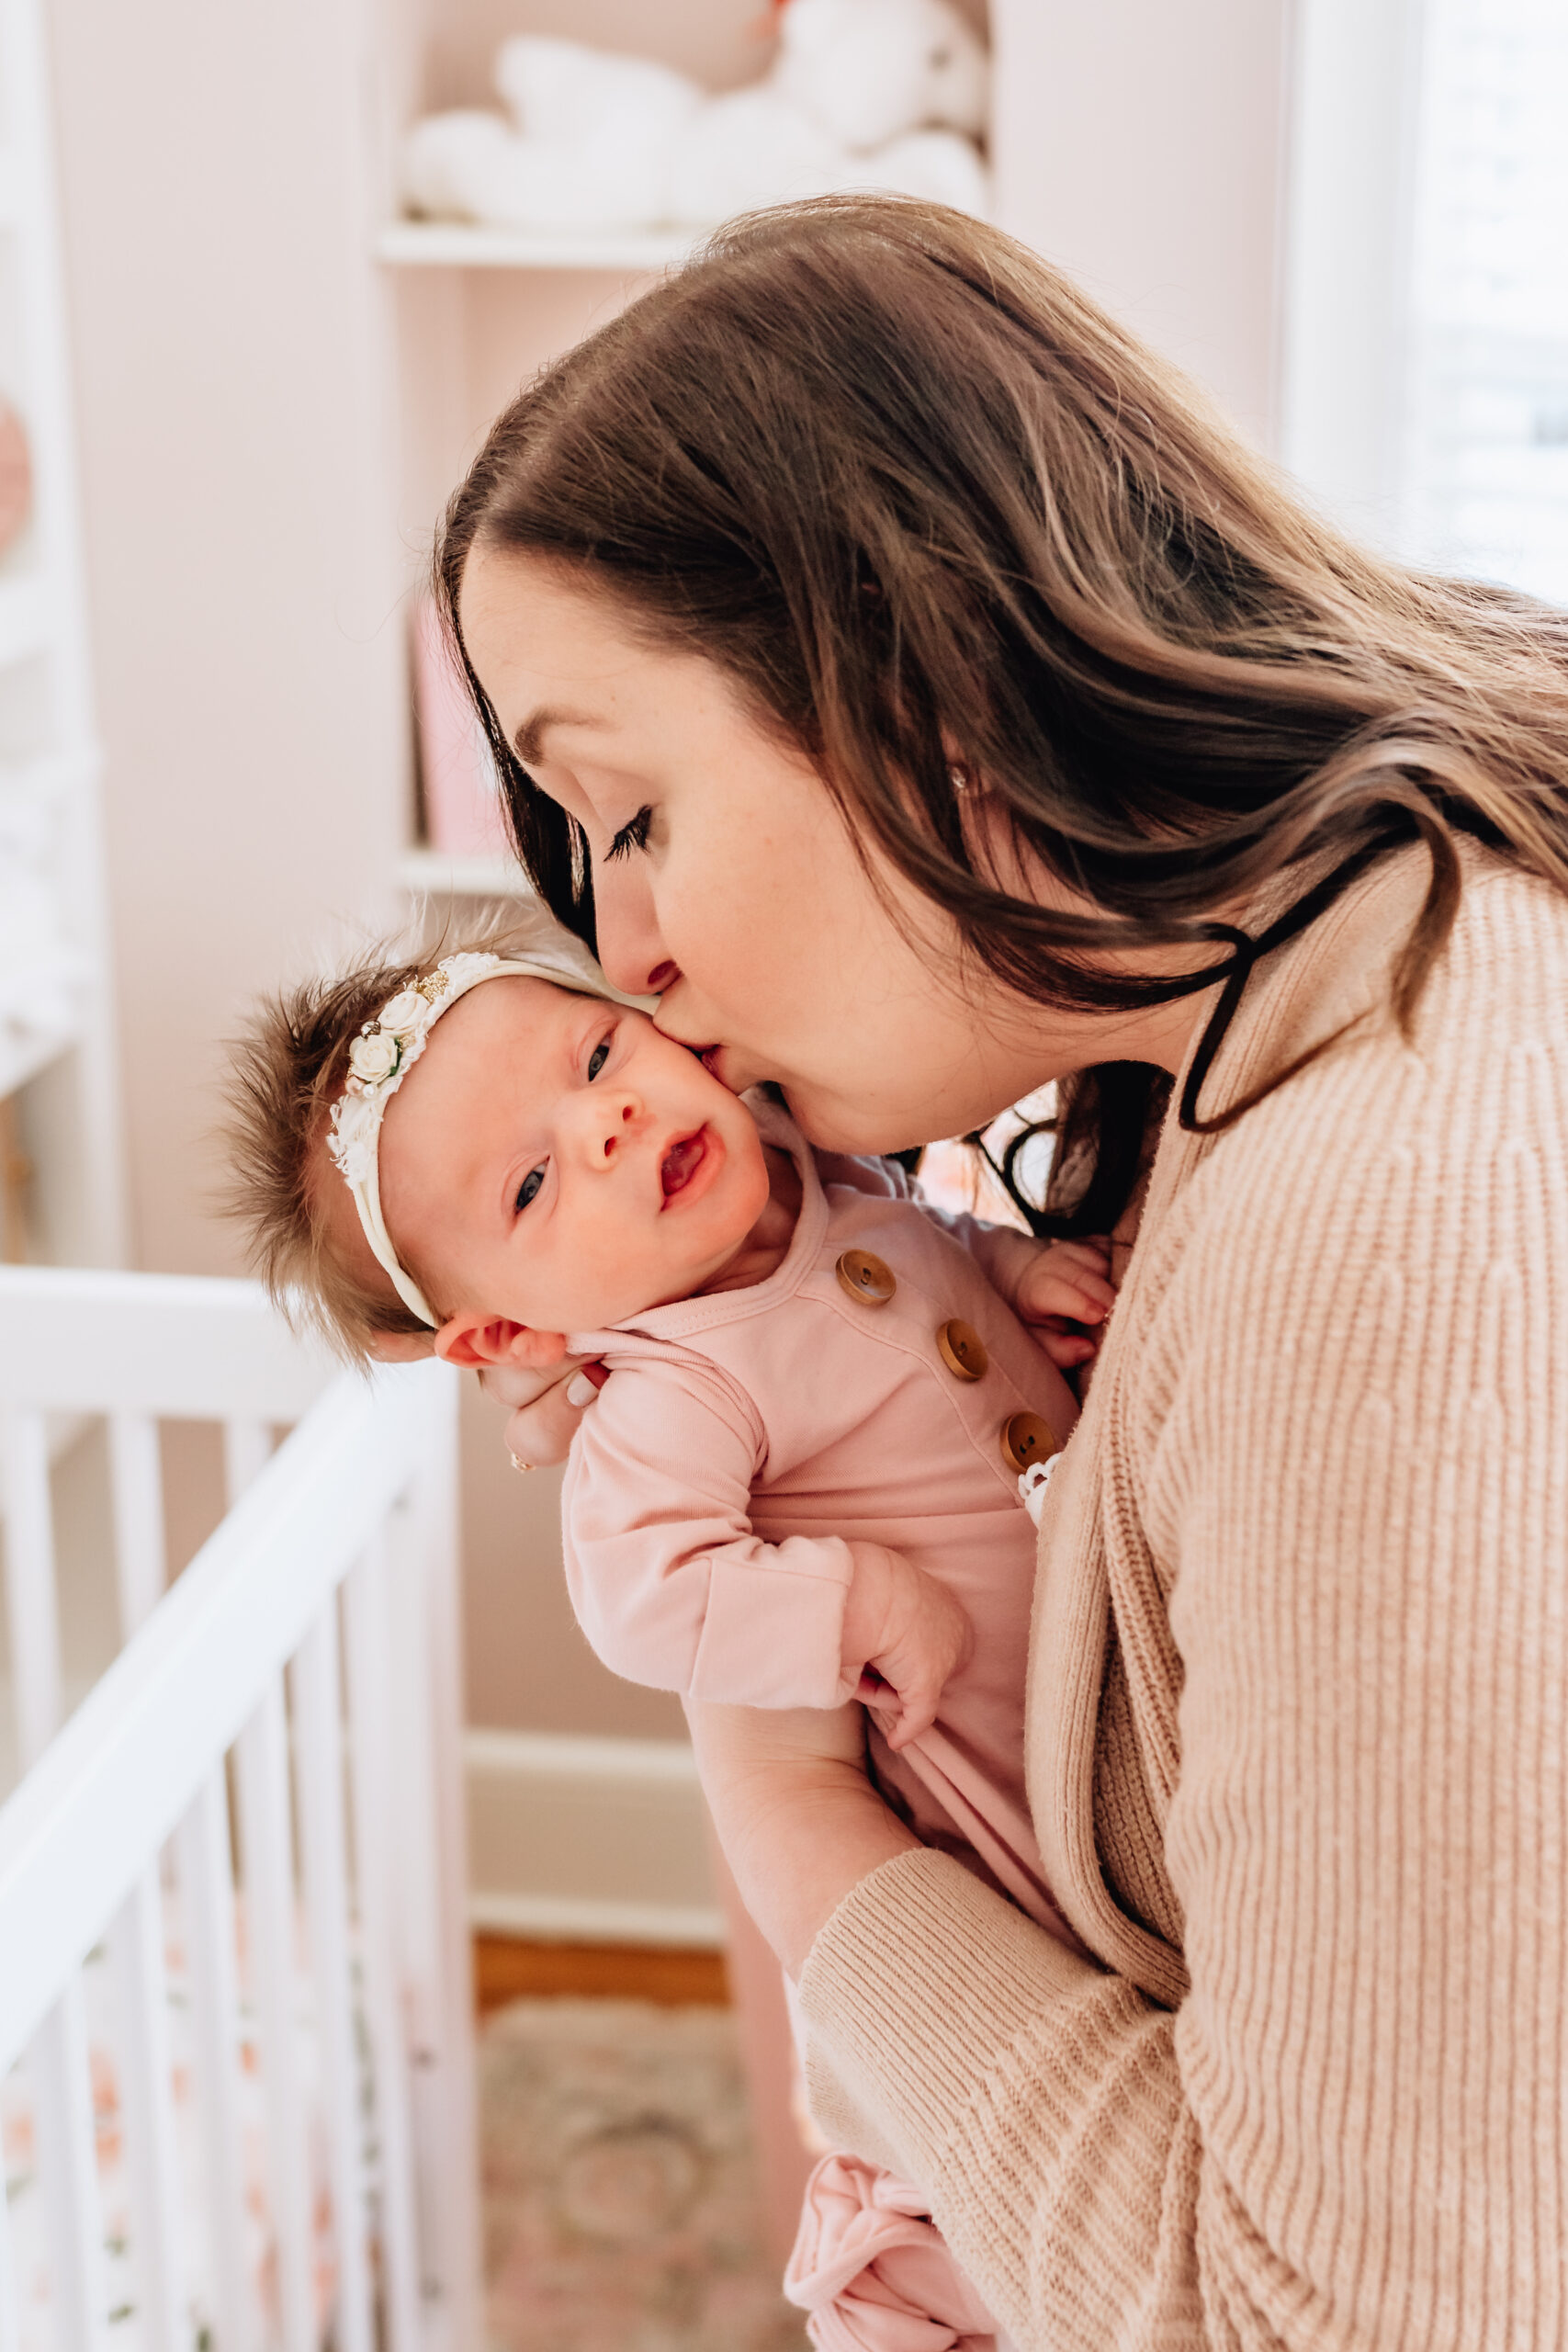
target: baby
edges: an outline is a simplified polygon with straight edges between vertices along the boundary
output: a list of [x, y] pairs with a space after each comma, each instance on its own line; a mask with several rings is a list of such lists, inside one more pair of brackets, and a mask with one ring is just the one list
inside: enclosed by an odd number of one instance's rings
[[552, 928], [514, 953], [459, 952], [431, 967], [372, 965], [265, 1012], [237, 1062], [235, 1136], [256, 1257], [275, 1293], [306, 1293], [340, 1344], [363, 1358], [419, 1336], [460, 1367], [600, 1358], [612, 1374], [571, 1449], [562, 1532], [571, 1599], [588, 1639], [615, 1672], [695, 1698], [775, 1708], [869, 1702], [874, 1767], [888, 1797], [922, 1837], [958, 1851], [1052, 1926], [1021, 1781], [1022, 1697], [1035, 1538], [1019, 1484], [1039, 1485], [1077, 1410], [1058, 1364], [1080, 1362], [1113, 1297], [1098, 1251], [942, 1214], [913, 1195], [897, 1164], [817, 1156], [771, 1101], [737, 1099], [636, 1001], [613, 992], [584, 947]]
[[616, 1673], [698, 1699], [776, 1708], [866, 1702], [871, 1767], [886, 1798], [924, 1840], [952, 1851], [1054, 1931], [1066, 1936], [1045, 1886], [1021, 1781], [1023, 1689], [1036, 1545], [1027, 1491], [1039, 1487], [1077, 1413], [1061, 1367], [1083, 1362], [1113, 1297], [1100, 1252], [940, 1213], [914, 1194], [897, 1164], [814, 1154], [784, 1111], [760, 1094], [742, 1102], [606, 982], [584, 947], [552, 928], [515, 946], [445, 955], [435, 965], [371, 966], [264, 1012], [236, 1063], [236, 1142], [256, 1257], [275, 1294], [305, 1294], [343, 1347], [361, 1358], [425, 1341], [459, 1367], [601, 1359], [611, 1375], [572, 1443], [563, 1498], [563, 1540], [571, 1600], [589, 1641]]

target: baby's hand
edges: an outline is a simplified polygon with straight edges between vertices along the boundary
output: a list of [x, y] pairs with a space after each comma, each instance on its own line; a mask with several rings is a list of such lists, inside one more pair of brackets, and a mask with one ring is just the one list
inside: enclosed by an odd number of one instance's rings
[[1100, 1241], [1063, 1241], [1042, 1244], [1024, 1268], [1014, 1295], [1015, 1312], [1032, 1327], [1038, 1343], [1055, 1364], [1066, 1372], [1080, 1366], [1097, 1355], [1102, 1336], [1099, 1329], [1086, 1330], [1080, 1327], [1102, 1325], [1117, 1295], [1108, 1277], [1110, 1262], [1108, 1247]]
[[899, 1751], [932, 1725], [943, 1686], [969, 1657], [973, 1633], [967, 1613], [943, 1585], [896, 1553], [879, 1549], [861, 1555], [846, 1610], [844, 1648], [847, 1661], [865, 1660], [855, 1696], [873, 1709], [891, 1748]]

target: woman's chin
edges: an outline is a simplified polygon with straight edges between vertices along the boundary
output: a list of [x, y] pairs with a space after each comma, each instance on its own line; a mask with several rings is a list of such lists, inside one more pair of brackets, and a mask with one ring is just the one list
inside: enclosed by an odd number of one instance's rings
[[784, 1090], [787, 1109], [807, 1142], [817, 1149], [849, 1156], [876, 1156], [913, 1148], [931, 1138], [922, 1132], [909, 1133], [911, 1127], [923, 1128], [924, 1124], [912, 1113], [901, 1121], [890, 1109], [852, 1104], [819, 1093], [808, 1086], [785, 1086]]

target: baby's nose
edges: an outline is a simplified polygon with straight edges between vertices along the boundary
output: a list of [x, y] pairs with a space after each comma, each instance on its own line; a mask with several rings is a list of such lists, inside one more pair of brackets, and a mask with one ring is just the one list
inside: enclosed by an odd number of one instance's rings
[[634, 1096], [625, 1095], [601, 1107], [596, 1128], [597, 1155], [604, 1163], [612, 1163], [624, 1145], [637, 1130], [641, 1115], [641, 1106]]

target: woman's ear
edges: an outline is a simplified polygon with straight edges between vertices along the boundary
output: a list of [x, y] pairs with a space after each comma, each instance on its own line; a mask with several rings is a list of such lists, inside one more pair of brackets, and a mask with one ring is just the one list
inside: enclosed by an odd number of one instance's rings
[[565, 1334], [538, 1331], [506, 1317], [466, 1312], [450, 1317], [434, 1335], [434, 1351], [442, 1359], [461, 1368], [476, 1369], [506, 1363], [531, 1369], [545, 1369], [562, 1360], [566, 1352]]

